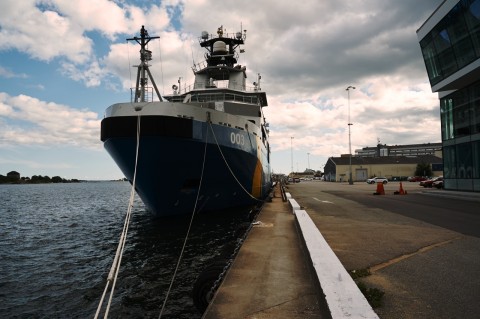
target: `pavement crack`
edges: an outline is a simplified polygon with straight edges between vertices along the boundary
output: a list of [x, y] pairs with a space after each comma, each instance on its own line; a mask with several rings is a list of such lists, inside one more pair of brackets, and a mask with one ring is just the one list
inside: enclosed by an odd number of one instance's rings
[[[261, 309], [257, 311], [251, 313], [244, 318], [255, 318], [255, 315], [260, 315], [258, 314], [266, 313], [276, 308], [281, 307], [285, 305], [300, 299], [302, 299], [308, 296], [313, 295], [311, 294], [304, 294], [306, 295], [301, 295], [294, 298], [291, 298], [282, 302], [277, 303]], [[299, 311], [302, 309], [296, 309]]]
[[462, 238], [463, 237], [456, 237], [451, 239], [430, 245], [423, 247], [412, 253], [405, 254], [387, 261], [373, 266], [369, 268], [369, 272], [373, 273], [380, 270], [404, 260], [419, 254], [433, 249], [442, 246], [446, 245], [456, 240], [458, 240]]

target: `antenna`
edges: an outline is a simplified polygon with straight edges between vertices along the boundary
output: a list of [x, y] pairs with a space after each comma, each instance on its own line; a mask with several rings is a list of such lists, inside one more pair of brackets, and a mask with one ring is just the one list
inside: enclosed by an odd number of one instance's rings
[[160, 38], [159, 36], [150, 37], [147, 30], [146, 30], [143, 25], [140, 31], [141, 38], [135, 37], [126, 40], [129, 41], [135, 41], [141, 46], [140, 53], [140, 58], [141, 62], [138, 66], [137, 74], [137, 78], [135, 92], [135, 102], [146, 102], [146, 86], [148, 82], [149, 77], [160, 101], [164, 101], [162, 97], [150, 72], [148, 62], [152, 60], [152, 52], [146, 48], [150, 40]]

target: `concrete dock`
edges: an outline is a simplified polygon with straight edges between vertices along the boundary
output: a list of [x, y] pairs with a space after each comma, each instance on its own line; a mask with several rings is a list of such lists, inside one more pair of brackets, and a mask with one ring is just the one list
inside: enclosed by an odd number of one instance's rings
[[[203, 318], [372, 318], [376, 316], [384, 318], [474, 318], [480, 313], [480, 306], [477, 301], [480, 290], [480, 240], [478, 235], [471, 236], [386, 210], [348, 200], [356, 196], [384, 203], [389, 207], [414, 207], [407, 200], [418, 198], [425, 209], [429, 209], [428, 203], [433, 197], [425, 195], [392, 196], [394, 188], [398, 188], [398, 184], [388, 184], [386, 191], [390, 196], [372, 197], [371, 186], [365, 185], [350, 186], [337, 183], [321, 183], [315, 184], [302, 183], [289, 186], [289, 190], [296, 202], [291, 204], [283, 202], [277, 189], [271, 203], [266, 203], [257, 218], [258, 224], [253, 227], [206, 312]], [[369, 269], [372, 275], [359, 280], [371, 287], [377, 287], [385, 292], [384, 305], [372, 312], [365, 308], [364, 300], [352, 289], [350, 278], [346, 278], [345, 268], [349, 270], [360, 269]], [[472, 229], [479, 229], [477, 214], [480, 197], [478, 193], [465, 195], [471, 198], [467, 201], [457, 201], [453, 208], [444, 208], [447, 215], [450, 210], [457, 216], [469, 216]], [[419, 191], [418, 185], [404, 185], [409, 194]], [[307, 236], [313, 237], [315, 243], [309, 248]], [[442, 197], [451, 196], [446, 192], [439, 192]], [[456, 201], [448, 199], [444, 203]], [[311, 226], [300, 225], [305, 222]], [[477, 201], [470, 201], [473, 196]], [[454, 209], [461, 206], [465, 209]]]
[[274, 191], [272, 201], [265, 204], [232, 266], [205, 313], [204, 318], [373, 318], [378, 318], [350, 276], [329, 246], [309, 216], [289, 194], [287, 203], [282, 200], [279, 186]]
[[311, 266], [302, 242], [294, 216], [288, 203], [282, 201], [280, 192], [276, 188], [274, 197], [271, 202], [265, 204], [257, 219], [257, 225], [253, 226], [248, 236], [204, 316], [210, 319], [243, 318], [330, 318], [329, 314], [317, 283], [311, 271]]

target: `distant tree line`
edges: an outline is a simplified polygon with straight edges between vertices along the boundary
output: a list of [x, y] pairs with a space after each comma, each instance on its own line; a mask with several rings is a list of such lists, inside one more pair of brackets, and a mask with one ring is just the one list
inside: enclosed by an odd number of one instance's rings
[[7, 173], [7, 176], [5, 176], [0, 174], [0, 184], [33, 184], [56, 183], [76, 183], [81, 182], [77, 179], [70, 179], [72, 180], [65, 179], [59, 176], [55, 176], [51, 178], [48, 176], [34, 175], [30, 178], [31, 177], [20, 177], [20, 173], [14, 171]]

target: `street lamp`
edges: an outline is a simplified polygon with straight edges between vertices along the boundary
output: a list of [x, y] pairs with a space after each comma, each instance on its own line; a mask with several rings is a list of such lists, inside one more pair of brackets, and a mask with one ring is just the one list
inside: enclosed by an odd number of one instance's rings
[[294, 137], [292, 135], [291, 140], [291, 166], [292, 178], [293, 176], [293, 171], [294, 173], [293, 164], [293, 141]]
[[354, 125], [351, 123], [350, 116], [350, 89], [354, 89], [356, 88], [352, 86], [348, 86], [346, 89], [348, 98], [348, 119], [349, 139], [349, 184], [352, 185], [353, 185], [352, 173], [352, 166], [351, 162], [352, 158], [351, 145], [351, 125]]

